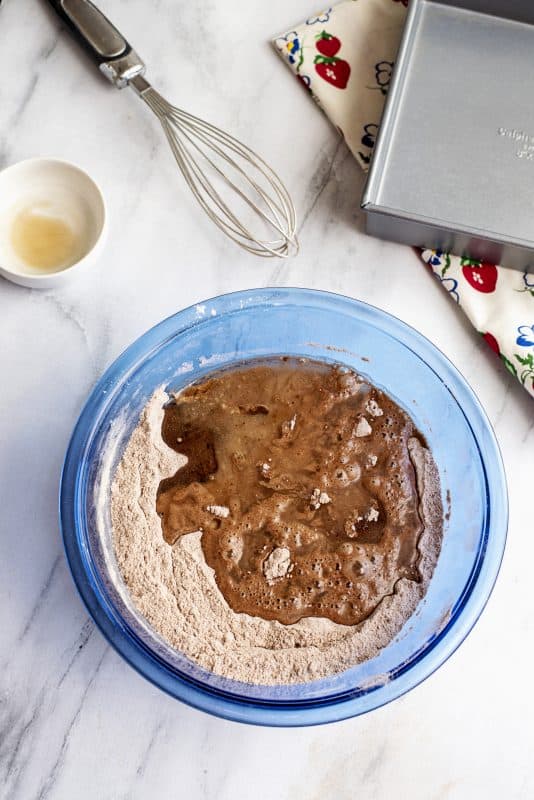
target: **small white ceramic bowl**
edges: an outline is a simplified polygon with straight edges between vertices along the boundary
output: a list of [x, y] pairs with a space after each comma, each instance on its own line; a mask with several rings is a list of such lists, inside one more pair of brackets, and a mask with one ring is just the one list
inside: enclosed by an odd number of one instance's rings
[[[0, 172], [0, 274], [12, 282], [31, 288], [50, 288], [62, 285], [94, 263], [102, 246], [106, 229], [106, 209], [102, 192], [90, 176], [77, 166], [62, 160], [46, 158], [34, 158], [17, 163]], [[69, 260], [59, 266], [46, 269], [32, 267], [21, 258], [14, 245], [13, 233], [15, 221], [23, 211], [34, 210], [63, 222], [70, 230], [75, 241]]]

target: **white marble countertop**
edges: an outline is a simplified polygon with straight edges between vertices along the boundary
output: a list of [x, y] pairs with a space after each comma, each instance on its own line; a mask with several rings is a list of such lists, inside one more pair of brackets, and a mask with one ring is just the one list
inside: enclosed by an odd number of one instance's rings
[[[424, 800], [534, 797], [534, 694], [530, 689], [534, 635], [531, 593], [534, 552], [532, 497], [534, 422], [532, 400], [507, 374], [410, 249], [373, 240], [364, 234], [357, 204], [364, 178], [336, 134], [270, 49], [268, 38], [311, 13], [310, 0], [176, 3], [171, 0], [101, 0], [101, 5], [147, 60], [154, 83], [181, 105], [220, 123], [253, 145], [278, 168], [292, 190], [300, 216], [301, 255], [289, 262], [255, 260], [222, 239], [187, 196], [155, 122], [131, 92], [118, 93], [95, 73], [40, 0], [5, 0], [0, 11], [0, 168], [36, 154], [69, 158], [87, 168], [102, 185], [109, 205], [110, 237], [99, 267], [62, 291], [30, 291], [1, 281], [0, 300], [2, 399], [1, 403], [0, 708], [0, 797], [24, 800], [31, 798], [174, 798], [306, 800], [407, 797]], [[508, 547], [498, 583], [482, 618], [461, 648], [434, 676], [400, 700], [366, 716], [322, 728], [293, 730], [257, 729], [215, 719], [175, 702], [142, 679], [109, 647], [89, 619], [77, 595], [63, 555], [57, 520], [58, 476], [69, 436], [81, 405], [98, 376], [132, 339], [175, 310], [221, 292], [265, 285], [298, 285], [337, 291], [374, 303], [413, 325], [441, 348], [470, 381], [495, 427], [507, 469], [511, 507]]]

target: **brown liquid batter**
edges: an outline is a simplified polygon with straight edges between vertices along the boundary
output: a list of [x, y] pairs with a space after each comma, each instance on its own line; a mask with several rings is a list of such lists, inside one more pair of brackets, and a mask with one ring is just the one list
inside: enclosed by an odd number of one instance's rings
[[368, 617], [401, 578], [420, 581], [418, 541], [422, 531], [414, 469], [407, 444], [414, 437], [425, 443], [408, 415], [389, 397], [346, 368], [306, 359], [273, 358], [218, 373], [181, 391], [165, 410], [161, 434], [166, 444], [188, 458], [187, 464], [159, 485], [157, 504], [165, 540], [172, 545], [184, 534], [202, 530], [202, 550], [223, 595], [233, 610], [288, 624], [309, 616], [326, 617], [340, 624], [354, 625]]

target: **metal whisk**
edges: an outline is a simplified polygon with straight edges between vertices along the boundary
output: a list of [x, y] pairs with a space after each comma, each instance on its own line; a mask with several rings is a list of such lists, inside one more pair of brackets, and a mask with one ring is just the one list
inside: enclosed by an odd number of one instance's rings
[[126, 40], [90, 0], [47, 0], [65, 22], [75, 37], [89, 53], [105, 76], [119, 89], [131, 85], [160, 121], [176, 161], [193, 194], [210, 219], [231, 239], [250, 253], [264, 257], [285, 257], [298, 251], [295, 209], [288, 191], [275, 173], [260, 156], [226, 132], [172, 105], [159, 94], [144, 77], [145, 65]]

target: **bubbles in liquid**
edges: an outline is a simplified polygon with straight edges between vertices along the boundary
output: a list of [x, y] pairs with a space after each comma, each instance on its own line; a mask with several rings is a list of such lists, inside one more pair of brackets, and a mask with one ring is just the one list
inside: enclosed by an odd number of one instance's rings
[[[218, 529], [206, 518], [202, 542], [203, 553], [227, 602], [237, 613], [246, 613], [290, 624], [307, 616], [324, 616], [345, 624], [356, 624], [370, 614], [385, 595], [389, 594], [403, 564], [395, 549], [396, 540], [406, 541], [401, 560], [411, 561], [418, 501], [409, 478], [402, 473], [408, 463], [405, 443], [413, 428], [407, 416], [382, 394], [376, 393], [385, 417], [372, 418], [372, 432], [366, 437], [355, 436], [355, 421], [362, 416], [366, 395], [360, 391], [351, 395], [351, 381], [341, 388], [337, 371], [308, 361], [304, 367], [288, 359], [282, 364], [274, 359], [239, 369], [223, 371], [187, 388], [167, 410], [162, 433], [165, 443], [188, 456], [188, 465], [160, 487], [158, 502], [183, 513], [184, 497], [192, 483], [203, 487], [196, 497], [201, 522], [209, 505], [224, 505], [232, 509]], [[289, 554], [287, 569], [266, 576], [265, 563], [273, 552], [283, 549]], [[170, 545], [182, 533], [167, 514], [162, 531]], [[329, 501], [315, 507], [309, 499], [324, 490]], [[369, 515], [370, 510], [380, 508], [379, 518]], [[399, 493], [399, 481], [406, 491]]]

